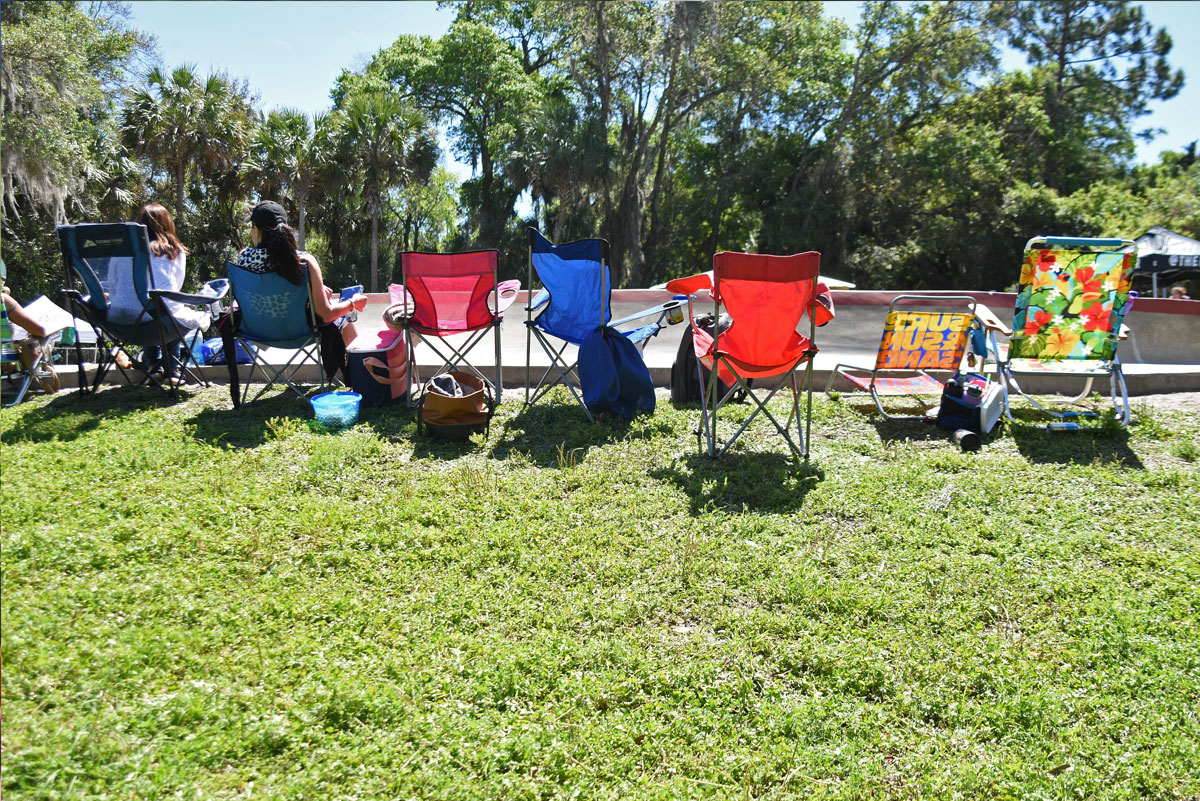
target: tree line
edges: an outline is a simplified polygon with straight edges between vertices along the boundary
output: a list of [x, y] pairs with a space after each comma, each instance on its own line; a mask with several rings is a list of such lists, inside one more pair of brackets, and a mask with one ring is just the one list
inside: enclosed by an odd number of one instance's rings
[[[454, 3], [455, 20], [443, 37], [400, 35], [359, 70], [345, 69], [331, 88], [331, 108], [313, 117], [290, 109], [268, 111], [245, 80], [155, 63], [152, 37], [131, 27], [125, 4], [41, 1], [3, 4], [3, 250], [17, 293], [52, 292], [62, 282], [52, 226], [64, 222], [126, 219], [138, 204], [152, 198], [173, 209], [196, 281], [215, 276], [246, 241], [243, 207], [257, 196], [287, 205], [303, 246], [319, 256], [331, 283], [363, 283], [376, 290], [397, 277], [399, 251], [499, 247], [505, 276], [525, 275], [524, 227], [535, 224], [558, 242], [597, 235], [609, 240], [616, 285], [645, 286], [704, 268], [716, 250], [822, 251], [824, 271], [866, 287], [1000, 289], [1015, 283], [1022, 244], [1033, 234], [1135, 236], [1154, 223], [1200, 237], [1200, 177], [1195, 143], [1148, 166], [1131, 165], [1149, 103], [1175, 96], [1185, 77], [1169, 65], [1170, 36], [1147, 23], [1140, 6], [1121, 0], [1053, 0], [968, 3], [864, 3], [855, 26], [824, 13], [820, 4], [499, 0]], [[438, 130], [473, 173], [462, 182], [441, 166]], [[1026, 57], [1022, 70], [1000, 69], [1004, 46]]]

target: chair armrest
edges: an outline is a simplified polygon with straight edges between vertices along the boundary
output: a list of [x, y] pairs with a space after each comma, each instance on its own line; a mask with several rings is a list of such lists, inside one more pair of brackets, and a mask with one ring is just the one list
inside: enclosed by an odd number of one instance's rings
[[165, 290], [151, 290], [147, 293], [153, 298], [161, 298], [192, 306], [211, 306], [220, 304], [225, 292], [215, 296], [204, 294], [195, 294]]
[[544, 288], [538, 291], [526, 307], [526, 311], [534, 311], [544, 305], [549, 301], [550, 297], [548, 290]]
[[1012, 337], [1012, 332], [1011, 328], [1005, 325], [986, 305], [977, 303], [975, 306], [975, 315], [985, 329], [1001, 333], [1008, 337]]
[[666, 289], [674, 294], [686, 294], [690, 295], [705, 289], [711, 290], [713, 286], [711, 274], [706, 272], [686, 277], [674, 279], [667, 282]]
[[500, 282], [496, 287], [498, 307], [494, 310], [494, 314], [500, 315], [511, 306], [515, 299], [521, 285], [519, 280], [513, 279]]
[[635, 320], [657, 314], [661, 315], [666, 313], [669, 307], [675, 303], [674, 300], [648, 308], [609, 323], [608, 326], [613, 327]]
[[415, 312], [415, 298], [403, 284], [391, 283], [389, 287], [389, 305], [387, 310], [398, 322], [402, 319], [409, 319]]

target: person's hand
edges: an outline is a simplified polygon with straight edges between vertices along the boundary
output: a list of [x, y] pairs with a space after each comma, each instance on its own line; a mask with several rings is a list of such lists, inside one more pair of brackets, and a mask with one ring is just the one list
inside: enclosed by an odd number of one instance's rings
[[360, 312], [364, 310], [368, 302], [367, 296], [363, 294], [358, 294], [351, 299], [354, 310]]

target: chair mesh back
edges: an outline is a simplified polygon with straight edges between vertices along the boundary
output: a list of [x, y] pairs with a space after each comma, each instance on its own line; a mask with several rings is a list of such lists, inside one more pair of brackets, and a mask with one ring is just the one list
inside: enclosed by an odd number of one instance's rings
[[132, 293], [146, 310], [153, 311], [153, 305], [149, 297], [150, 281], [150, 258], [147, 232], [145, 226], [133, 223], [113, 223], [109, 224], [82, 224], [58, 227], [60, 249], [66, 263], [84, 285], [86, 292], [85, 302], [102, 321], [106, 319], [110, 305], [108, 298], [127, 294], [132, 287]]
[[1115, 356], [1118, 333], [1126, 311], [1136, 253], [1133, 243], [1120, 240], [1080, 239], [1062, 240], [1050, 239], [1032, 239], [1026, 248], [1015, 312], [1010, 357], [1048, 360], [1110, 360]]
[[554, 336], [576, 344], [611, 321], [611, 279], [607, 261], [607, 242], [599, 239], [587, 239], [555, 246], [535, 231], [530, 231], [531, 262], [538, 279], [550, 294], [548, 306], [537, 319], [537, 327]]
[[498, 265], [498, 250], [446, 254], [407, 252], [401, 254], [403, 283], [413, 297], [415, 305], [413, 322], [417, 327], [434, 331], [469, 331], [481, 328], [493, 322], [495, 317], [488, 305], [488, 298], [495, 288]]
[[715, 292], [733, 321], [731, 327], [719, 335], [720, 351], [749, 364], [775, 365], [798, 359], [808, 346], [808, 340], [796, 330], [812, 299], [819, 270], [820, 253], [809, 252], [787, 256], [722, 252], [714, 255]]
[[901, 311], [893, 310], [888, 313], [875, 367], [879, 369], [957, 370], [964, 357], [973, 315], [961, 313], [943, 313], [920, 311]]
[[281, 342], [302, 340], [312, 335], [313, 323], [309, 310], [309, 278], [306, 270], [302, 284], [296, 285], [277, 273], [256, 273], [243, 269], [232, 263], [227, 263], [227, 272], [232, 290], [241, 311], [241, 318], [238, 328], [239, 335], [258, 342]]

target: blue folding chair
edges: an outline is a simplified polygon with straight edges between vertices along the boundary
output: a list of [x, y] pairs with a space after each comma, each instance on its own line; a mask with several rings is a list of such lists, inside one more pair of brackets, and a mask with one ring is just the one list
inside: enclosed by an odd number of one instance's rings
[[[526, 405], [534, 403], [559, 384], [565, 385], [592, 422], [594, 418], [584, 401], [578, 373], [578, 350], [574, 360], [568, 363], [565, 355], [569, 346], [579, 347], [588, 336], [605, 327], [627, 338], [640, 348], [663, 328], [678, 302], [669, 302], [643, 310], [615, 321], [611, 319], [611, 278], [608, 261], [608, 243], [601, 239], [587, 239], [555, 246], [534, 228], [528, 228], [529, 261], [528, 284], [532, 294], [535, 276], [541, 287], [526, 306], [527, 316]], [[535, 337], [551, 362], [543, 375], [531, 388], [531, 342]], [[617, 326], [657, 315], [656, 322], [621, 332]]]
[[[235, 395], [236, 353], [225, 353], [225, 358], [234, 362], [229, 365], [235, 403], [239, 405], [245, 403], [256, 372], [261, 370], [266, 382], [252, 400], [256, 399], [277, 382], [282, 383], [304, 400], [308, 397], [296, 384], [297, 373], [307, 364], [312, 363], [318, 368], [320, 390], [324, 391], [326, 386], [325, 373], [320, 356], [320, 339], [317, 321], [310, 302], [310, 279], [306, 270], [301, 284], [294, 284], [277, 273], [255, 273], [227, 261], [227, 273], [239, 313], [234, 316], [233, 339], [251, 357], [251, 368], [239, 401]], [[292, 350], [288, 360], [280, 367], [270, 363], [262, 352], [263, 347]]]
[[[145, 226], [134, 223], [102, 223], [58, 226], [56, 230], [65, 267], [67, 286], [63, 291], [76, 316], [90, 324], [98, 334], [98, 365], [90, 391], [94, 391], [115, 364], [129, 383], [135, 383], [115, 357], [120, 354], [142, 369], [144, 376], [138, 383], [150, 383], [177, 395], [177, 385], [166, 386], [148, 372], [144, 363], [134, 358], [129, 348], [161, 347], [164, 353], [188, 333], [171, 315], [164, 301], [168, 300], [189, 305], [206, 307], [213, 313], [219, 312], [228, 287], [227, 282], [219, 280], [206, 283], [201, 295], [156, 288], [151, 268], [148, 236]], [[142, 309], [132, 323], [113, 320], [109, 291], [119, 285], [131, 286]], [[179, 378], [184, 381], [209, 385], [200, 374], [194, 355], [185, 348]], [[76, 343], [80, 391], [86, 391], [87, 382], [76, 331]], [[83, 290], [76, 288], [76, 280]]]

